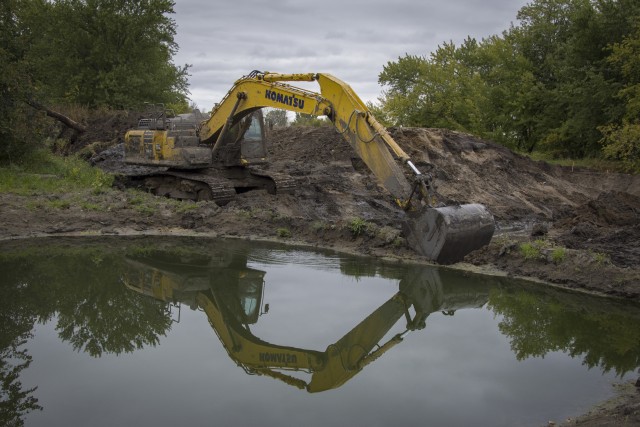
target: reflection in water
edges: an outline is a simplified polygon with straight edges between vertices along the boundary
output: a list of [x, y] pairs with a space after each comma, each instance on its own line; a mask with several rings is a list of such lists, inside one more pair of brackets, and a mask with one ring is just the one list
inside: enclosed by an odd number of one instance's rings
[[22, 416], [35, 409], [40, 409], [38, 401], [33, 395], [36, 388], [24, 389], [19, 379], [19, 373], [30, 365], [31, 358], [25, 345], [32, 336], [35, 325], [57, 319], [56, 329], [60, 339], [71, 344], [74, 349], [98, 357], [106, 353], [116, 354], [127, 353], [159, 342], [159, 336], [166, 335], [172, 320], [164, 314], [162, 303], [148, 298], [133, 297], [124, 292], [120, 280], [124, 262], [116, 247], [68, 245], [55, 246], [41, 245], [39, 241], [34, 246], [22, 245], [12, 250], [7, 250], [6, 245], [0, 253], [0, 372], [2, 389], [0, 395], [0, 425], [22, 425]]
[[21, 425], [22, 416], [29, 412], [42, 409], [37, 400], [33, 395], [36, 387], [25, 389], [20, 380], [20, 373], [31, 365], [32, 359], [23, 345], [33, 336], [31, 332], [36, 316], [29, 310], [24, 310], [22, 303], [26, 295], [25, 288], [18, 286], [11, 288], [1, 285], [0, 293], [0, 425], [6, 426], [13, 425]]
[[640, 367], [640, 318], [637, 312], [626, 311], [614, 302], [603, 304], [601, 300], [582, 295], [563, 292], [528, 292], [521, 289], [505, 288], [498, 291], [492, 291], [489, 308], [504, 318], [499, 324], [499, 331], [510, 338], [511, 348], [518, 360], [533, 357], [543, 357], [552, 351], [561, 351], [582, 359], [584, 365], [590, 368], [598, 367], [604, 372], [614, 371], [619, 377]]
[[[147, 256], [128, 261], [124, 281], [128, 288], [166, 302], [187, 304], [193, 309], [200, 309], [205, 312], [211, 325], [231, 358], [248, 373], [269, 376], [310, 392], [318, 392], [339, 387], [402, 340], [409, 331], [423, 329], [430, 314], [439, 310], [451, 315], [458, 309], [483, 307], [488, 298], [488, 288], [479, 286], [443, 287], [438, 270], [430, 268], [413, 268], [400, 279], [400, 290], [336, 342], [328, 346], [324, 352], [269, 343], [252, 334], [249, 325], [257, 322], [260, 314], [265, 272], [246, 267], [246, 255], [240, 253], [230, 261], [226, 259], [217, 266], [209, 262], [201, 266], [192, 262], [164, 263], [159, 267], [155, 257]], [[381, 340], [403, 316], [406, 323], [404, 332], [396, 334], [382, 344]], [[313, 374], [309, 382], [286, 374], [287, 371], [303, 371]]]
[[[402, 341], [407, 333], [425, 328], [428, 316], [435, 312], [451, 314], [460, 309], [487, 307], [499, 318], [499, 329], [508, 339], [516, 358], [520, 360], [560, 350], [582, 360], [585, 365], [621, 375], [640, 367], [640, 310], [635, 306], [513, 282], [508, 279], [470, 275], [420, 266], [396, 266], [359, 258], [332, 256], [328, 265], [323, 267], [316, 256], [314, 268], [336, 269], [336, 262], [343, 274], [358, 277], [382, 277], [396, 282], [398, 287], [393, 294], [342, 337], [322, 351], [286, 346], [265, 341], [250, 331], [269, 307], [263, 301], [266, 272], [249, 267], [255, 258], [263, 265], [269, 265], [269, 252], [274, 253], [274, 264], [281, 263], [292, 250], [262, 245], [255, 249], [242, 242], [187, 240], [150, 241], [146, 239], [114, 239], [108, 242], [74, 241], [44, 246], [40, 240], [32, 245], [4, 243], [0, 251], [0, 416], [1, 425], [19, 425], [26, 413], [39, 409], [36, 387], [23, 387], [19, 376], [31, 363], [28, 343], [37, 324], [54, 322], [59, 338], [75, 350], [95, 357], [128, 353], [159, 344], [179, 315], [180, 305], [203, 311], [230, 357], [248, 373], [272, 377], [310, 392], [317, 392], [339, 387]], [[310, 373], [310, 379], [300, 379], [297, 371]], [[403, 331], [398, 333], [390, 332], [397, 323]]]

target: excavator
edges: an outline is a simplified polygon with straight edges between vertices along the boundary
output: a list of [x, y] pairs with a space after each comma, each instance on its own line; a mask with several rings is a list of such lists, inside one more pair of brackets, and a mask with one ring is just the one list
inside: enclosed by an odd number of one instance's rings
[[[324, 351], [274, 344], [263, 340], [253, 334], [251, 329], [270, 308], [264, 302], [265, 272], [247, 266], [247, 256], [237, 255], [229, 260], [218, 259], [201, 265], [185, 262], [158, 262], [157, 257], [147, 256], [128, 257], [122, 283], [130, 290], [180, 308], [184, 304], [195, 310], [203, 311], [230, 358], [249, 375], [267, 376], [311, 393], [326, 391], [340, 387], [403, 340], [410, 332], [425, 329], [427, 316], [436, 311], [451, 316], [456, 310], [480, 308], [488, 301], [490, 289], [477, 283], [443, 283], [438, 269], [417, 267], [398, 277], [399, 290], [341, 338], [326, 347]], [[402, 317], [406, 323], [403, 331], [388, 337], [390, 331]], [[304, 378], [306, 373], [311, 375], [310, 381]], [[175, 257], [165, 257], [176, 261]]]
[[[495, 228], [493, 216], [485, 206], [476, 203], [451, 206], [438, 206], [432, 174], [421, 172], [408, 155], [393, 139], [348, 84], [327, 73], [286, 74], [254, 71], [236, 81], [225, 96], [201, 122], [197, 116], [170, 118], [163, 109], [139, 121], [138, 127], [125, 134], [125, 163], [156, 167], [154, 171], [140, 177], [147, 189], [157, 195], [194, 200], [213, 200], [222, 205], [233, 199], [236, 194], [254, 189], [265, 189], [272, 194], [293, 192], [296, 182], [289, 176], [268, 170], [264, 123], [261, 108], [269, 107], [319, 117], [325, 115], [380, 183], [393, 197], [396, 204], [406, 212], [403, 230], [409, 245], [417, 252], [438, 263], [447, 264], [461, 261], [468, 253], [489, 244]], [[295, 86], [290, 82], [316, 82], [321, 91], [315, 92]]]

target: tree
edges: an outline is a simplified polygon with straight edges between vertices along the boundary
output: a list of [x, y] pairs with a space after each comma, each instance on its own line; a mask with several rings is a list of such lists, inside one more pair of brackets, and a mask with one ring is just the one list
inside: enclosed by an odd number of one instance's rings
[[[469, 132], [520, 150], [543, 150], [557, 156], [580, 157], [601, 155], [604, 141], [607, 156], [633, 158], [636, 138], [637, 109], [633, 107], [637, 100], [637, 70], [631, 65], [638, 55], [632, 46], [633, 34], [640, 19], [640, 3], [633, 0], [535, 0], [521, 9], [518, 14], [519, 24], [497, 36], [492, 36], [479, 42], [469, 38], [460, 45], [445, 43], [427, 57], [407, 55], [385, 65], [378, 81], [385, 86], [378, 109], [391, 124], [409, 126], [434, 126]], [[633, 68], [635, 74], [624, 71], [626, 66]], [[628, 56], [617, 54], [624, 50]]]
[[536, 83], [536, 89], [525, 101], [524, 109], [532, 120], [533, 144], [540, 144], [536, 147], [562, 156], [581, 157], [599, 155], [601, 134], [598, 129], [610, 122], [620, 121], [620, 101], [615, 98], [621, 75], [612, 72], [606, 60], [611, 45], [620, 42], [640, 16], [640, 7], [637, 2], [626, 0], [538, 0], [521, 9], [518, 16], [522, 24], [512, 31], [516, 46], [531, 63]]
[[387, 63], [379, 77], [379, 82], [387, 87], [381, 99], [383, 115], [396, 125], [442, 127], [473, 133], [480, 136], [494, 139], [507, 145], [515, 146], [521, 137], [518, 131], [522, 118], [522, 113], [519, 109], [519, 97], [532, 84], [528, 64], [504, 39], [494, 37], [478, 43], [475, 39], [467, 39], [460, 47], [446, 42], [427, 58], [406, 55], [395, 63]]
[[39, 131], [41, 120], [40, 115], [24, 103], [33, 89], [33, 84], [29, 76], [29, 68], [25, 57], [28, 51], [29, 45], [22, 30], [22, 13], [24, 9], [25, 2], [14, 0], [6, 0], [0, 3], [0, 163], [12, 163], [20, 161], [36, 144], [40, 138]]
[[423, 76], [426, 72], [427, 61], [424, 57], [410, 55], [398, 58], [398, 62], [387, 62], [379, 76], [378, 81], [382, 86], [387, 86], [379, 100], [385, 112], [384, 116], [394, 125], [415, 126], [427, 126], [419, 101], [423, 90], [422, 85]]
[[316, 127], [323, 126], [327, 126], [331, 125], [331, 122], [323, 117], [318, 117], [302, 113], [295, 113], [295, 118], [291, 125], [294, 126], [312, 126]]
[[266, 114], [266, 122], [269, 127], [275, 126], [278, 127], [286, 127], [288, 123], [287, 113], [285, 110], [275, 109], [270, 109]]
[[33, 2], [25, 16], [25, 29], [30, 38], [31, 46], [27, 57], [32, 65], [34, 77], [42, 88], [41, 92], [52, 102], [63, 103], [75, 103], [92, 107], [103, 106], [120, 108], [150, 102], [168, 104], [186, 102], [188, 65], [176, 66], [171, 61], [178, 48], [174, 40], [175, 22], [170, 17], [173, 12], [174, 2], [169, 0], [61, 0], [52, 2]]
[[608, 63], [617, 69], [623, 77], [623, 83], [617, 94], [618, 98], [624, 102], [624, 112], [621, 121], [598, 128], [604, 135], [600, 142], [603, 143], [605, 156], [623, 161], [629, 170], [640, 171], [640, 25], [638, 25], [634, 33], [625, 38], [622, 42], [613, 45], [611, 54], [607, 59]]
[[171, 61], [178, 48], [174, 40], [175, 22], [170, 18], [175, 2], [168, 0], [36, 0], [32, 1], [6, 0], [0, 3], [0, 163], [16, 163], [41, 144], [44, 114], [27, 105], [79, 104], [88, 107], [109, 107], [118, 108], [141, 105], [145, 102], [149, 102], [181, 107], [186, 105], [188, 65], [176, 66]]

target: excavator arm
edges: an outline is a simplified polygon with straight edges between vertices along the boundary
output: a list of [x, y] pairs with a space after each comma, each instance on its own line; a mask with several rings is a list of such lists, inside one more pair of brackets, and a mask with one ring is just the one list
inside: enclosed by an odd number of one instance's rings
[[[414, 190], [389, 150], [393, 152], [401, 162], [409, 165], [416, 176], [422, 175], [413, 164], [408, 156], [391, 137], [386, 130], [372, 115], [364, 103], [346, 83], [329, 74], [288, 74], [262, 73], [254, 72], [238, 80], [224, 98], [213, 110], [209, 119], [202, 124], [199, 133], [201, 142], [213, 144], [213, 154], [217, 152], [227, 130], [245, 116], [259, 108], [270, 107], [316, 116], [327, 116], [340, 133], [388, 191], [393, 195], [400, 206], [406, 207]], [[320, 88], [319, 94], [283, 83], [294, 81], [316, 82]]]

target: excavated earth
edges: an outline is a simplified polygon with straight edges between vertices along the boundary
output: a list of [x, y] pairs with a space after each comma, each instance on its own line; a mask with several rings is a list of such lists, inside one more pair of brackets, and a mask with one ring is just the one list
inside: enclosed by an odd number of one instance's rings
[[[531, 278], [557, 286], [640, 302], [640, 176], [599, 172], [533, 161], [494, 143], [465, 134], [441, 129], [413, 128], [395, 128], [388, 131], [419, 167], [425, 169], [432, 163], [441, 203], [483, 203], [496, 218], [497, 230], [490, 245], [469, 255], [454, 267], [487, 273]], [[294, 177], [298, 185], [293, 193], [273, 195], [257, 191], [240, 194], [223, 208], [212, 202], [175, 202], [125, 190], [83, 194], [22, 196], [0, 193], [0, 240], [44, 235], [107, 234], [181, 234], [281, 240], [289, 243], [331, 248], [348, 252], [407, 261], [428, 262], [408, 248], [401, 232], [402, 212], [333, 127], [287, 127], [269, 131], [270, 170]], [[76, 140], [72, 151], [82, 150], [96, 166], [112, 172], [123, 172], [121, 139], [125, 129], [133, 124], [125, 116], [104, 122], [104, 128]], [[640, 425], [640, 394], [633, 385], [613, 401], [572, 422], [582, 425]], [[529, 243], [538, 250], [531, 255], [521, 252], [521, 243]]]

